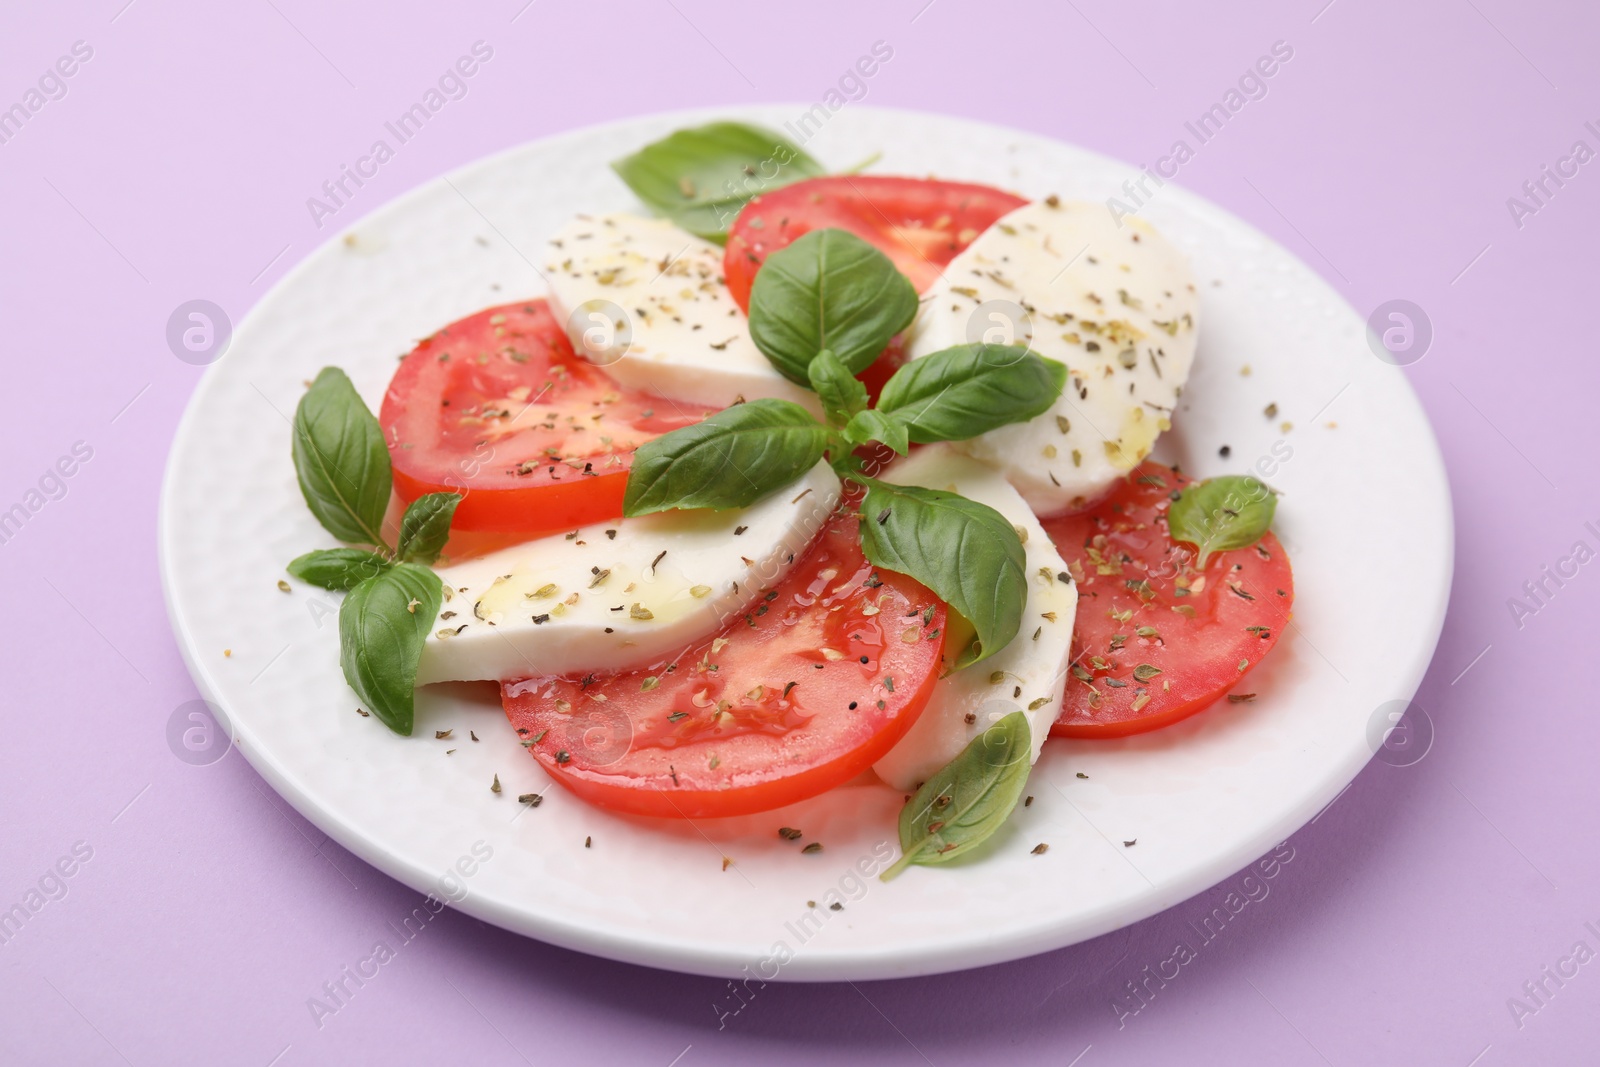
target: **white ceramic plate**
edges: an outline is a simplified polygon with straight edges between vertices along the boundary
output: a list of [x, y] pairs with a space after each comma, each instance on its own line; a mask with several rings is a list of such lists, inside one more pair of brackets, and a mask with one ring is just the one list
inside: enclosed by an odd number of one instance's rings
[[[871, 979], [968, 968], [1058, 948], [1140, 920], [1212, 885], [1273, 847], [1335, 797], [1372, 754], [1370, 723], [1386, 703], [1411, 697], [1433, 653], [1448, 594], [1454, 546], [1446, 475], [1427, 421], [1401, 371], [1373, 357], [1361, 318], [1306, 265], [1238, 219], [1170, 184], [1141, 212], [1188, 253], [1203, 291], [1203, 325], [1194, 378], [1158, 454], [1201, 476], [1249, 469], [1259, 457], [1291, 452], [1269, 479], [1283, 492], [1275, 529], [1293, 556], [1297, 590], [1294, 624], [1251, 681], [1255, 703], [1224, 705], [1154, 735], [1098, 744], [1051, 740], [1027, 790], [1036, 797], [978, 859], [944, 868], [914, 868], [888, 885], [856, 873], [857, 862], [892, 843], [901, 794], [864, 781], [786, 810], [737, 820], [656, 823], [613, 816], [566, 796], [516, 743], [491, 686], [437, 686], [420, 693], [415, 737], [400, 738], [358, 713], [339, 671], [335, 596], [299, 585], [287, 596], [275, 586], [293, 555], [332, 543], [302, 503], [290, 464], [288, 420], [307, 380], [327, 363], [344, 367], [375, 411], [398, 357], [439, 326], [488, 305], [545, 293], [535, 262], [546, 237], [574, 213], [630, 208], [635, 201], [606, 163], [675, 128], [721, 116], [780, 126], [806, 109], [780, 106], [651, 117], [585, 130], [521, 147], [434, 181], [374, 213], [312, 254], [255, 307], [196, 390], [173, 444], [161, 508], [160, 550], [169, 612], [192, 675], [233, 731], [238, 749], [299, 810], [347, 848], [407, 885], [457, 898], [459, 909], [508, 929], [589, 953], [682, 971], [799, 980]], [[945, 176], [1045, 195], [1104, 200], [1134, 169], [1038, 136], [963, 120], [848, 105], [805, 145], [825, 163], [842, 167], [881, 150], [875, 173]], [[804, 856], [774, 830], [795, 825], [825, 850]], [[517, 794], [540, 791], [544, 804], [524, 812]]]

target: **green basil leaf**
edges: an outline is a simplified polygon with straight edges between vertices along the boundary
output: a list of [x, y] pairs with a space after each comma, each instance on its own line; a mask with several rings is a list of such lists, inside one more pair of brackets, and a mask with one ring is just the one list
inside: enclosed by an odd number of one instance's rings
[[437, 559], [448, 538], [453, 515], [463, 496], [453, 492], [438, 492], [422, 495], [409, 505], [402, 519], [397, 546], [397, 556], [401, 561], [425, 564], [431, 564]]
[[1000, 651], [1018, 632], [1027, 591], [1024, 551], [1014, 526], [994, 509], [950, 492], [873, 481], [862, 502], [862, 544], [865, 556], [874, 564], [910, 576], [929, 588], [972, 626], [976, 638], [957, 655], [953, 669], [962, 669]]
[[844, 364], [829, 350], [824, 349], [814, 357], [808, 367], [809, 386], [819, 395], [830, 426], [841, 427], [853, 416], [867, 407], [869, 398], [865, 387]]
[[316, 550], [297, 557], [288, 564], [287, 571], [297, 579], [332, 591], [347, 591], [367, 579], [381, 574], [390, 566], [390, 562], [378, 554], [361, 549], [338, 548], [327, 550]]
[[413, 726], [415, 681], [424, 641], [439, 612], [442, 596], [442, 582], [431, 570], [415, 564], [401, 563], [356, 585], [345, 598], [340, 611], [341, 664], [346, 681], [373, 715], [400, 735], [409, 735]]
[[918, 297], [912, 284], [881, 251], [856, 236], [838, 228], [811, 231], [766, 258], [752, 285], [748, 321], [753, 342], [782, 374], [801, 385], [809, 385], [808, 367], [822, 349], [830, 349], [852, 374], [869, 366], [894, 336], [909, 325], [917, 312]]
[[819, 461], [827, 445], [828, 433], [808, 411], [791, 401], [765, 398], [735, 405], [693, 425], [659, 436], [636, 449], [625, 492], [624, 513], [627, 517], [680, 508], [730, 509], [747, 506], [800, 477]]
[[1257, 542], [1270, 526], [1275, 513], [1276, 496], [1270, 488], [1253, 476], [1228, 475], [1189, 485], [1171, 506], [1167, 515], [1172, 539], [1194, 544], [1199, 552], [1197, 567], [1204, 568], [1210, 553], [1247, 547]]
[[1068, 373], [1064, 364], [1043, 358], [1019, 345], [965, 344], [935, 352], [905, 364], [885, 384], [876, 407], [881, 411], [890, 412], [906, 424], [910, 440], [917, 443], [965, 440], [1007, 424], [1026, 421], [1048, 410], [1059, 397]]
[[827, 171], [814, 159], [785, 137], [761, 127], [735, 122], [718, 122], [678, 131], [612, 163], [612, 168], [643, 202], [687, 231], [718, 243], [725, 242], [730, 225], [744, 204], [752, 197], [802, 179], [823, 176]]
[[293, 423], [293, 457], [301, 491], [310, 510], [328, 531], [340, 541], [386, 546], [380, 531], [392, 488], [392, 468], [381, 428], [341, 369], [324, 367], [298, 404]]
[[906, 424], [894, 416], [878, 410], [868, 409], [859, 412], [850, 419], [843, 432], [847, 441], [854, 445], [861, 445], [873, 441], [881, 442], [903, 456], [909, 452], [909, 438]]
[[1004, 824], [1022, 794], [1029, 775], [1032, 750], [1031, 732], [1025, 715], [1020, 710], [1009, 713], [972, 740], [961, 754], [927, 780], [903, 807], [898, 821], [902, 856], [879, 877], [887, 881], [912, 864], [931, 865], [949, 862], [979, 846]]

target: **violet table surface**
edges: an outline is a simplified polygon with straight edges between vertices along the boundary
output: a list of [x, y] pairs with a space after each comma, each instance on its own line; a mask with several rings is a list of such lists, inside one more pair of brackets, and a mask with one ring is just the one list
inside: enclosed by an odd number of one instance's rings
[[[1592, 60], [1600, 19], [1592, 5], [1478, 0], [1259, 2], [1031, 5], [933, 0], [776, 6], [713, 0], [313, 4], [304, 0], [97, 0], [0, 12], [0, 107], [10, 105], [79, 40], [94, 54], [0, 151], [0, 299], [7, 405], [0, 427], [0, 511], [20, 501], [77, 441], [94, 453], [0, 550], [6, 742], [0, 749], [0, 910], [44, 882], [57, 893], [0, 947], [0, 1062], [9, 1064], [618, 1063], [893, 1063], [1540, 1064], [1595, 1062], [1600, 1034], [1600, 815], [1593, 669], [1600, 565], [1573, 562], [1536, 602], [1522, 591], [1581, 542], [1600, 550], [1600, 480], [1592, 460], [1600, 163], [1587, 163], [1531, 200], [1522, 185], [1600, 145], [1600, 82]], [[766, 987], [738, 1011], [724, 983], [600, 961], [510, 935], [445, 911], [332, 1014], [316, 1019], [307, 1002], [393, 930], [420, 898], [354, 858], [293, 812], [236, 753], [206, 767], [175, 759], [166, 735], [173, 709], [196, 697], [165, 618], [155, 558], [155, 509], [168, 444], [201, 369], [175, 358], [165, 338], [168, 315], [189, 299], [212, 299], [236, 320], [325, 235], [440, 172], [525, 140], [637, 113], [723, 103], [819, 99], [880, 39], [895, 53], [867, 84], [866, 101], [1001, 122], [1152, 164], [1278, 40], [1294, 54], [1176, 179], [1261, 227], [1310, 263], [1364, 314], [1391, 298], [1415, 301], [1433, 323], [1432, 348], [1407, 371], [1434, 424], [1451, 472], [1458, 536], [1455, 590], [1437, 656], [1418, 697], [1435, 733], [1426, 758], [1405, 768], [1374, 761], [1334, 804], [1289, 841], [1294, 856], [1210, 943], [1191, 929], [1241, 878], [1132, 927], [1069, 949], [975, 972], [882, 983]], [[479, 39], [494, 59], [319, 232], [305, 203]], [[1126, 986], [1162, 969], [1180, 940], [1197, 954], [1142, 1004]], [[57, 887], [46, 873], [75, 846], [93, 856]], [[1371, 589], [1373, 626], [1384, 625], [1385, 590]]]

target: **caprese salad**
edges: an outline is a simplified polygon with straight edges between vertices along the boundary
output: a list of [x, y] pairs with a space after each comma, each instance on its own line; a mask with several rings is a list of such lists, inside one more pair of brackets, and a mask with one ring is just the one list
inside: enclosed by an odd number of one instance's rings
[[[447, 681], [498, 683], [509, 727], [554, 780], [590, 804], [665, 819], [750, 814], [809, 798], [869, 771], [908, 796], [899, 824], [902, 857], [889, 871], [948, 861], [979, 846], [1009, 816], [1048, 737], [1107, 738], [1160, 728], [1227, 699], [1276, 643], [1293, 605], [1291, 565], [1270, 530], [1276, 495], [1253, 476], [1195, 481], [1147, 458], [1174, 415], [1195, 351], [1201, 303], [1184, 257], [1141, 219], [1113, 220], [1100, 206], [933, 179], [834, 174], [778, 134], [740, 123], [679, 130], [613, 165], [652, 213], [581, 214], [548, 240], [545, 295], [485, 309], [440, 329], [403, 357], [375, 418], [338, 368], [324, 368], [297, 406], [292, 457], [307, 506], [343, 547], [311, 551], [288, 564], [292, 577], [346, 593], [340, 612], [341, 665], [364, 710], [401, 735], [412, 732], [415, 686]], [[492, 531], [501, 548], [447, 553], [453, 532]], [[393, 493], [406, 504], [398, 522], [385, 522]]]

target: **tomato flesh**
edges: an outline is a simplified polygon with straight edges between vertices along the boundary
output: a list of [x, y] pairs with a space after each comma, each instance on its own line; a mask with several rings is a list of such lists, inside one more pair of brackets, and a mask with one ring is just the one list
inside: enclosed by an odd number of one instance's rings
[[885, 754], [909, 729], [926, 704], [941, 669], [946, 609], [924, 586], [902, 575], [874, 569], [861, 554], [857, 515], [841, 507], [805, 554], [750, 612], [733, 620], [722, 631], [669, 660], [641, 670], [591, 673], [582, 677], [538, 677], [502, 685], [503, 708], [523, 743], [558, 782], [589, 802], [614, 810], [663, 817], [716, 817], [764, 811], [817, 795], [860, 774]]
[[892, 339], [884, 351], [877, 356], [874, 361], [855, 376], [866, 387], [871, 405], [875, 405], [884, 386], [892, 375], [909, 361], [905, 346], [903, 334]]
[[1174, 494], [1192, 480], [1165, 465], [1148, 462], [1135, 469], [1108, 497], [1089, 511], [1041, 520], [1078, 585], [1080, 598], [1074, 629], [1072, 672], [1067, 679], [1062, 710], [1051, 730], [1052, 736], [1098, 738], [1123, 736], [1167, 726], [1206, 708], [1231, 689], [1273, 649], [1290, 617], [1294, 593], [1291, 567], [1285, 550], [1270, 531], [1255, 546], [1211, 554], [1203, 571], [1194, 568], [1195, 548], [1170, 539], [1166, 515]]
[[724, 259], [724, 274], [735, 301], [747, 312], [752, 280], [766, 257], [814, 229], [839, 228], [862, 238], [882, 250], [921, 292], [936, 280], [946, 264], [1000, 217], [1027, 202], [1009, 193], [982, 185], [900, 177], [844, 175], [804, 180], [752, 199], [740, 212], [731, 228]]
[[465, 494], [452, 523], [456, 529], [543, 535], [619, 516], [634, 449], [650, 439], [698, 421], [715, 409], [686, 405], [619, 386], [577, 353], [543, 299], [489, 308], [460, 320], [422, 341], [404, 358], [385, 395], [380, 414], [399, 496], [408, 501], [430, 492], [453, 491]]

